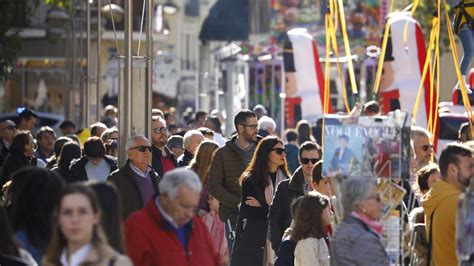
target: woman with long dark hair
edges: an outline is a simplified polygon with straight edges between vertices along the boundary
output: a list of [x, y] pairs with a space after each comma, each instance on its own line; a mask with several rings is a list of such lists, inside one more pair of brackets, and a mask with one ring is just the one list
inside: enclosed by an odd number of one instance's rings
[[12, 183], [8, 197], [11, 201], [9, 208], [12, 225], [15, 232], [15, 236], [22, 248], [30, 252], [35, 260], [40, 264], [43, 255], [50, 240], [52, 230], [54, 206], [57, 204], [59, 196], [63, 187], [63, 183], [60, 177], [54, 173], [48, 170], [36, 167], [30, 167], [22, 169], [14, 174], [12, 178]]
[[34, 139], [29, 131], [20, 131], [14, 138], [12, 143], [9, 149], [10, 151], [4, 162], [0, 178], [0, 188], [7, 182], [9, 181], [14, 173], [20, 169], [27, 166], [36, 166], [37, 162], [35, 157], [34, 159]]
[[311, 266], [325, 265], [329, 266], [329, 250], [324, 238], [326, 235], [326, 226], [330, 224], [329, 211], [329, 201], [323, 194], [310, 192], [301, 199], [294, 220], [294, 224], [291, 236], [291, 238], [296, 244], [294, 253], [295, 257], [295, 266]]
[[111, 183], [101, 182], [88, 182], [89, 187], [93, 189], [96, 195], [99, 202], [100, 207], [102, 211], [101, 224], [108, 241], [112, 248], [119, 252], [124, 253], [124, 236], [122, 219], [121, 214], [122, 213], [121, 206], [121, 201], [115, 185]]
[[[283, 141], [277, 137], [273, 136], [269, 136], [260, 141], [249, 165], [240, 178], [242, 189], [242, 195], [236, 231], [236, 237], [232, 253], [231, 265], [256, 265], [261, 266], [264, 260], [265, 249], [267, 245], [267, 237], [268, 229], [267, 218], [269, 207], [272, 201], [274, 193], [280, 181], [287, 179], [289, 175], [286, 162]], [[272, 252], [267, 247], [266, 252]]]
[[110, 247], [100, 225], [100, 218], [101, 214], [99, 205], [96, 197], [94, 191], [90, 188], [83, 184], [76, 183], [70, 185], [63, 190], [59, 202], [57, 210], [57, 224], [54, 230], [53, 235], [46, 254], [43, 260], [43, 265], [99, 265], [103, 266], [114, 265], [133, 265], [127, 256], [121, 255]]
[[19, 248], [14, 236], [8, 217], [7, 213], [3, 205], [4, 204], [0, 204], [0, 265], [38, 265], [33, 258], [26, 250]]
[[81, 156], [81, 151], [80, 146], [76, 143], [72, 141], [65, 144], [64, 145], [60, 153], [58, 161], [57, 166], [52, 169], [52, 171], [57, 173], [62, 177], [65, 182], [70, 183], [74, 181], [72, 178], [71, 173], [69, 168], [70, 168], [71, 161], [75, 159], [79, 159]]
[[312, 129], [308, 121], [306, 120], [301, 120], [297, 123], [296, 128], [296, 130], [298, 134], [298, 145], [302, 145], [305, 141], [308, 141], [317, 142], [312, 134]]

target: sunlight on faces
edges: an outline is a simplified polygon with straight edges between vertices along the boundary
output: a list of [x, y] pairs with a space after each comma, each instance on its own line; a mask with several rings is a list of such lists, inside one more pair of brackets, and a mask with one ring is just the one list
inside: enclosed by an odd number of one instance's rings
[[188, 148], [187, 146], [188, 151], [190, 151], [194, 156], [196, 152], [198, 147], [204, 140], [204, 136], [199, 135], [195, 135], [191, 137], [191, 142], [189, 146]]
[[246, 121], [245, 125], [238, 125], [238, 131], [239, 135], [243, 137], [247, 142], [253, 142], [256, 140], [259, 128], [258, 127], [258, 122], [256, 117], [250, 117], [246, 119]]
[[[268, 162], [269, 166], [268, 164], [269, 169], [272, 169], [273, 167], [277, 167], [285, 164], [286, 157], [286, 153], [284, 152], [280, 154], [278, 154], [276, 150], [272, 150], [268, 155], [269, 157]], [[277, 143], [272, 149], [284, 149], [284, 147], [281, 143]]]
[[300, 165], [302, 166], [303, 173], [305, 177], [308, 177], [307, 182], [310, 183], [311, 183], [312, 177], [312, 170], [314, 165], [315, 164], [311, 162], [311, 160], [306, 164], [303, 164], [302, 159], [316, 159], [320, 159], [320, 156], [317, 150], [303, 150], [301, 154], [301, 158], [299, 158]]
[[383, 204], [381, 201], [380, 195], [377, 189], [375, 188], [371, 193], [365, 200], [360, 203], [359, 207], [361, 212], [367, 216], [369, 218], [373, 220], [378, 220], [380, 219], [382, 214], [381, 209], [382, 211]]
[[182, 183], [178, 189], [176, 196], [172, 199], [167, 193], [163, 193], [160, 197], [160, 203], [162, 207], [169, 216], [171, 216], [174, 221], [178, 226], [182, 226], [189, 222], [192, 218], [194, 214], [194, 209], [198, 206], [200, 197], [200, 193], [195, 191], [191, 189], [186, 185]]
[[450, 178], [451, 178], [451, 183], [456, 184], [456, 185], [460, 191], [465, 191], [465, 190], [469, 185], [473, 170], [474, 164], [474, 160], [472, 157], [458, 156], [459, 161], [458, 165], [454, 164], [450, 164], [449, 167], [451, 167], [452, 174]]
[[312, 182], [312, 188], [318, 192], [324, 195], [330, 197], [328, 196], [334, 195], [332, 188], [331, 178], [324, 178], [323, 176], [318, 185], [316, 182]]
[[429, 176], [427, 180], [428, 187], [431, 188], [435, 182], [439, 179], [441, 179], [441, 176], [439, 171], [435, 171], [433, 172], [432, 172]]
[[162, 147], [167, 143], [168, 135], [168, 131], [166, 130], [162, 130], [158, 133], [156, 133], [154, 129], [167, 127], [166, 126], [166, 122], [165, 121], [160, 119], [156, 119], [155, 121], [152, 121], [152, 141], [154, 145], [158, 147]]
[[134, 147], [145, 146], [150, 146], [150, 145], [149, 141], [144, 138], [137, 138], [139, 139], [135, 139], [134, 145], [129, 149], [127, 153], [129, 158], [132, 163], [141, 169], [146, 169], [151, 162], [152, 155], [150, 151], [148, 149], [143, 152], [141, 152], [137, 149], [133, 149]]
[[53, 134], [52, 134], [48, 132], [44, 132], [38, 142], [39, 147], [44, 151], [51, 151], [53, 150], [53, 146], [56, 139]]
[[63, 197], [60, 204], [58, 223], [61, 230], [68, 243], [74, 243], [81, 246], [90, 242], [92, 238], [94, 226], [98, 224], [100, 220], [100, 213], [94, 213], [91, 203], [85, 195], [78, 193], [73, 193]]
[[417, 141], [415, 144], [414, 142], [416, 159], [418, 167], [424, 166], [425, 165], [431, 161], [432, 156], [433, 152], [433, 148], [430, 147], [427, 149], [423, 147], [429, 147], [427, 146], [432, 145], [428, 137], [426, 136], [420, 136]]

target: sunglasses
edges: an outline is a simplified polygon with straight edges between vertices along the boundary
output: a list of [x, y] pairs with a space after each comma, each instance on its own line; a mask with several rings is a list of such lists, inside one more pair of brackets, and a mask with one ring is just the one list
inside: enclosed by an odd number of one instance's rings
[[285, 148], [274, 148], [272, 149], [271, 150], [271, 151], [275, 151], [278, 155], [280, 155], [284, 153], [287, 153]]
[[301, 163], [305, 165], [309, 163], [310, 161], [313, 165], [315, 164], [320, 160], [316, 158], [301, 158]]
[[148, 150], [150, 152], [152, 152], [152, 147], [150, 146], [136, 146], [138, 147], [130, 148], [130, 150], [132, 150], [136, 149], [140, 152], [144, 152]]
[[428, 145], [422, 145], [417, 147], [420, 148], [424, 151], [428, 151], [429, 149], [433, 149], [434, 147], [434, 145], [430, 144], [426, 144]]
[[158, 134], [162, 132], [167, 132], [168, 130], [168, 128], [166, 127], [161, 127], [157, 128], [154, 128], [153, 131], [154, 133]]

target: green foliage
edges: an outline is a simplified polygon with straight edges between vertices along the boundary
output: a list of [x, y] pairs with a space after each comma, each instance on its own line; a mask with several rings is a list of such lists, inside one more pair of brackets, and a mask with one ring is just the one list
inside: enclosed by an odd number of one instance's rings
[[38, 4], [38, 0], [0, 0], [0, 55], [0, 82], [1, 82], [7, 79], [17, 59], [21, 46], [21, 39], [19, 35], [21, 28], [28, 25], [28, 19], [34, 9]]
[[44, 0], [44, 2], [46, 5], [50, 5], [52, 6], [64, 8], [64, 9], [69, 10], [72, 6], [72, 0]]

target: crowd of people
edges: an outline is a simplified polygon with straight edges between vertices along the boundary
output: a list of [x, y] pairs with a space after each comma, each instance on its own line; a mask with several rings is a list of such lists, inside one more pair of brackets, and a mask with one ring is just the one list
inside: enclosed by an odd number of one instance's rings
[[[355, 176], [348, 172], [336, 193], [333, 179], [323, 175], [322, 124], [320, 120], [313, 128], [306, 120], [299, 121], [294, 129], [286, 129], [283, 140], [277, 136], [277, 125], [260, 104], [252, 110], [242, 110], [235, 114], [233, 133], [226, 139], [223, 135], [224, 118], [217, 112], [196, 112], [193, 119], [189, 113], [182, 122], [171, 112], [153, 109], [151, 136], [135, 135], [126, 140], [119, 139], [116, 108], [108, 106], [101, 121], [79, 130], [72, 121], [64, 121], [60, 127], [62, 137], [49, 127], [35, 128], [38, 118], [34, 111], [25, 108], [16, 121], [5, 120], [0, 123], [0, 184], [1, 190], [0, 211], [0, 265], [259, 265], [388, 265], [392, 262], [383, 243], [382, 199], [374, 176]], [[407, 204], [409, 212], [403, 238], [408, 238], [397, 263], [426, 264], [427, 260], [437, 265], [459, 265], [473, 260], [473, 247], [465, 244], [461, 238], [463, 226], [469, 226], [472, 240], [472, 211], [460, 198], [468, 200], [467, 194], [474, 191], [474, 164], [472, 135], [469, 125], [461, 126], [458, 142], [450, 144], [435, 159], [432, 135], [425, 129], [414, 125], [411, 129], [411, 178], [404, 187], [415, 199], [413, 208]], [[125, 165], [117, 165], [118, 141], [126, 142], [127, 160]], [[380, 109], [371, 102], [360, 115], [376, 116]], [[335, 199], [342, 207], [342, 219], [336, 219]], [[417, 242], [408, 236], [417, 231]], [[333, 165], [337, 155], [326, 163]], [[456, 247], [464, 247], [461, 253]]]

